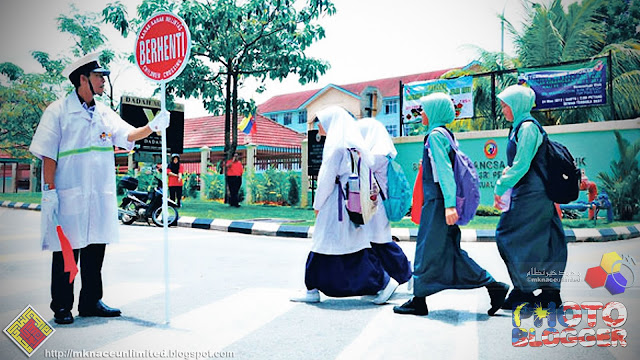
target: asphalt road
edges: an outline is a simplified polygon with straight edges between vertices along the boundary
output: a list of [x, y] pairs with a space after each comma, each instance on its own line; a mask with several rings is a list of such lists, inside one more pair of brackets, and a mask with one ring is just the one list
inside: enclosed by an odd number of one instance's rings
[[[513, 347], [511, 338], [513, 329], [511, 312], [500, 311], [497, 317], [486, 316], [490, 301], [485, 289], [442, 292], [427, 298], [430, 314], [426, 317], [393, 315], [392, 306], [405, 301], [411, 296], [405, 285], [399, 287], [388, 305], [378, 306], [363, 298], [324, 298], [318, 305], [293, 303], [287, 299], [304, 288], [304, 265], [312, 240], [248, 235], [184, 228], [170, 228], [170, 323], [165, 325], [165, 291], [162, 229], [144, 225], [122, 226], [120, 243], [108, 246], [103, 272], [106, 304], [123, 309], [123, 317], [110, 319], [77, 317], [73, 325], [56, 325], [49, 307], [50, 253], [39, 251], [39, 212], [0, 208], [0, 324], [5, 328], [29, 304], [56, 329], [30, 358], [195, 358], [199, 355], [240, 359], [503, 359], [509, 358], [546, 359], [635, 359], [640, 351], [640, 279], [622, 294], [612, 295], [603, 288], [592, 289], [584, 280], [587, 269], [599, 265], [602, 255], [612, 251], [633, 256], [638, 266], [630, 268], [640, 275], [640, 239], [601, 243], [570, 244], [567, 272], [575, 272], [577, 281], [563, 283], [563, 300], [579, 303], [590, 301], [623, 303], [627, 311], [626, 322], [618, 328], [626, 330], [627, 347], [569, 346]], [[494, 243], [464, 243], [463, 248], [498, 280], [509, 282], [507, 272]], [[27, 359], [26, 355], [4, 334], [0, 339], [0, 358], [5, 359]], [[526, 318], [521, 327], [536, 329], [538, 341], [545, 327], [535, 328], [532, 318]], [[413, 259], [414, 243], [402, 242], [402, 246], [409, 258]], [[598, 311], [595, 329], [610, 329], [602, 319], [602, 311]], [[587, 328], [586, 313], [576, 330]], [[76, 303], [80, 287], [79, 278], [76, 282]]]

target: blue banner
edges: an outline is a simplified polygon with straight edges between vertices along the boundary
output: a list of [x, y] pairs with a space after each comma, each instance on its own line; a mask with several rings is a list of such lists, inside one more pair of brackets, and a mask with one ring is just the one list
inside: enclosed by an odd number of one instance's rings
[[519, 83], [528, 86], [533, 89], [536, 95], [536, 103], [535, 110], [579, 107], [588, 106], [601, 106], [606, 104], [607, 58], [603, 58], [575, 65], [541, 69], [520, 69], [518, 77]]

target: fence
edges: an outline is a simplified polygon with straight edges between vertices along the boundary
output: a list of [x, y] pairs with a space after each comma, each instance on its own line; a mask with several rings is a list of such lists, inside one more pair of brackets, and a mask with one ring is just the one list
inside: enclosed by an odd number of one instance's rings
[[255, 171], [258, 172], [264, 171], [272, 167], [278, 170], [286, 171], [293, 170], [301, 170], [301, 147], [282, 147], [258, 146], [256, 150], [255, 167]]
[[[502, 89], [518, 83], [518, 73], [520, 69], [514, 68], [474, 74], [469, 74], [473, 79], [473, 118], [455, 120], [451, 125], [451, 130], [456, 131], [492, 130], [508, 128], [512, 125], [504, 120], [500, 108], [501, 108], [496, 96]], [[526, 67], [526, 69], [550, 68], [583, 63], [600, 58], [607, 58], [606, 104], [597, 106], [583, 106], [555, 108], [540, 110], [533, 110], [532, 114], [544, 125], [551, 125], [568, 124], [588, 122], [589, 119], [579, 117], [580, 113], [571, 112], [579, 108], [586, 109], [597, 109], [605, 116], [606, 120], [620, 120], [614, 106], [615, 102], [613, 96], [614, 92], [613, 73], [613, 64], [611, 53], [605, 56], [570, 61], [553, 64]], [[414, 123], [405, 123], [402, 115], [403, 103], [404, 84], [400, 81], [400, 120], [401, 136], [414, 135], [421, 133], [420, 131], [406, 131], [421, 125]]]

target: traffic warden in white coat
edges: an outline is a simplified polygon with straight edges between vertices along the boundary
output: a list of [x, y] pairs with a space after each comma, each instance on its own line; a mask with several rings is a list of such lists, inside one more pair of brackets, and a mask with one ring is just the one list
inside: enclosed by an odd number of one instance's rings
[[169, 112], [160, 112], [147, 126], [135, 128], [128, 124], [106, 105], [95, 101], [94, 96], [104, 94], [105, 77], [111, 73], [99, 65], [97, 52], [82, 58], [67, 67], [63, 72], [74, 85], [75, 91], [48, 106], [44, 112], [30, 146], [30, 151], [43, 161], [42, 170], [42, 249], [53, 251], [51, 286], [52, 300], [50, 306], [54, 313], [54, 321], [59, 324], [69, 324], [74, 321], [71, 312], [73, 305], [73, 283], [69, 282], [69, 274], [64, 272], [64, 264], [60, 242], [55, 230], [56, 224], [61, 226], [72, 247], [76, 263], [80, 260], [81, 289], [78, 308], [80, 316], [116, 317], [120, 315], [120, 310], [108, 307], [102, 301], [102, 279], [101, 272], [106, 244], [118, 241], [117, 205], [115, 177], [114, 145], [131, 151], [136, 141], [169, 126]]

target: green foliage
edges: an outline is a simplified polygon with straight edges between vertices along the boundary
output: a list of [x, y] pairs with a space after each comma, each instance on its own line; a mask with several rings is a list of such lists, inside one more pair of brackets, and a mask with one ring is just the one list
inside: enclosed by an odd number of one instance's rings
[[637, 140], [634, 144], [630, 144], [629, 141], [623, 138], [618, 131], [614, 131], [620, 155], [620, 161], [611, 161], [610, 173], [599, 172], [598, 178], [603, 182], [603, 188], [607, 193], [613, 206], [615, 218], [619, 220], [632, 220], [635, 215], [640, 209], [640, 171], [637, 158], [640, 151], [640, 140]]
[[271, 166], [268, 170], [260, 173], [255, 173], [251, 168], [244, 172], [248, 183], [246, 191], [250, 192], [255, 203], [271, 203], [281, 205], [295, 205], [299, 202], [300, 194], [300, 173], [292, 171], [280, 171]]
[[607, 44], [622, 43], [632, 38], [640, 41], [640, 34], [637, 27], [640, 26], [640, 2], [636, 1], [620, 0], [608, 0], [603, 2], [598, 11], [601, 15], [605, 23], [606, 39]]
[[14, 79], [8, 82], [8, 86], [0, 85], [0, 150], [8, 153], [15, 157], [23, 157], [28, 156], [28, 148], [44, 110], [56, 97], [54, 90], [55, 83], [61, 81], [46, 74], [24, 74], [21, 68], [9, 63], [3, 63], [2, 68], [3, 73], [10, 72]]
[[223, 174], [218, 173], [216, 169], [212, 167], [210, 163], [208, 163], [207, 171], [205, 174], [201, 175], [204, 181], [204, 189], [200, 190], [205, 192], [205, 197], [210, 200], [223, 199], [225, 194], [225, 179]]
[[183, 194], [184, 196], [190, 198], [198, 198], [198, 190], [199, 184], [198, 175], [195, 173], [186, 173], [182, 175], [184, 179]]
[[507, 21], [507, 28], [513, 36], [519, 58], [524, 67], [550, 64], [567, 61], [612, 55], [615, 113], [611, 114], [610, 107], [585, 107], [544, 114], [549, 118], [545, 123], [556, 124], [564, 124], [591, 121], [602, 121], [607, 119], [634, 118], [640, 116], [639, 98], [633, 94], [640, 93], [640, 46], [638, 40], [637, 26], [640, 22], [640, 6], [638, 2], [591, 0], [571, 3], [565, 11], [560, 0], [553, 0], [549, 6], [536, 3], [529, 3], [527, 19], [523, 31], [519, 32]]
[[332, 14], [336, 11], [330, 0], [313, 0], [301, 5], [294, 0], [251, 0], [243, 1], [225, 0], [205, 2], [193, 0], [177, 2], [162, 0], [144, 0], [138, 8], [137, 20], [128, 21], [124, 6], [119, 2], [111, 4], [102, 11], [105, 21], [111, 24], [125, 36], [139, 28], [142, 21], [157, 11], [170, 10], [181, 17], [190, 29], [192, 44], [190, 59], [181, 75], [167, 84], [168, 97], [179, 96], [186, 98], [201, 97], [205, 108], [216, 115], [225, 114], [225, 154], [231, 154], [237, 146], [237, 117], [239, 113], [251, 112], [256, 107], [253, 102], [237, 98], [237, 91], [247, 77], [255, 77], [261, 81], [256, 91], [264, 91], [264, 79], [281, 80], [295, 73], [301, 84], [315, 81], [329, 69], [329, 64], [322, 60], [306, 56], [304, 52], [311, 44], [325, 36], [324, 29], [316, 23], [319, 17]]
[[[57, 18], [58, 30], [70, 34], [75, 44], [71, 51], [75, 57], [81, 57], [101, 47], [105, 43], [106, 38], [102, 33], [100, 29], [96, 24], [99, 24], [98, 14], [94, 13], [79, 13], [76, 7], [72, 4], [70, 14], [63, 13]], [[99, 60], [106, 60], [102, 58]]]
[[476, 216], [500, 216], [501, 212], [492, 206], [483, 205], [479, 205], [478, 209], [476, 211]]
[[291, 174], [289, 177], [289, 186], [288, 195], [287, 200], [288, 198], [288, 203], [293, 206], [298, 204], [300, 200], [300, 193], [299, 189], [300, 187], [299, 183], [299, 179], [295, 174]]

